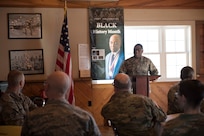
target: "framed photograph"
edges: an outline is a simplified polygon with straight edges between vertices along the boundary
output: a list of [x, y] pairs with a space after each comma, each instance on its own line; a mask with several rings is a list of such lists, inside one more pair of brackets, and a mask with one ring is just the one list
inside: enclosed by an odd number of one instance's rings
[[42, 18], [41, 13], [8, 13], [8, 38], [11, 39], [41, 39], [42, 37]]
[[18, 70], [22, 72], [26, 75], [35, 74], [44, 74], [44, 64], [43, 53], [43, 49], [31, 49], [29, 50], [9, 50], [9, 56], [10, 66], [10, 70]]

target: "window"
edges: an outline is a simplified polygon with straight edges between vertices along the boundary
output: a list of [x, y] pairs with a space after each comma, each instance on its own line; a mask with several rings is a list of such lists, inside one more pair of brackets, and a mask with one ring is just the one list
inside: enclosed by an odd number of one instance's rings
[[125, 59], [129, 58], [129, 57], [133, 56], [133, 49], [135, 44], [140, 42], [143, 46], [144, 50], [143, 55], [151, 59], [158, 69], [159, 73], [161, 76], [161, 78], [159, 78], [159, 81], [167, 81], [180, 80], [180, 72], [181, 68], [188, 65], [191, 66], [191, 44], [190, 29], [191, 31], [190, 26], [184, 25], [179, 26], [125, 26], [124, 42], [125, 54]]

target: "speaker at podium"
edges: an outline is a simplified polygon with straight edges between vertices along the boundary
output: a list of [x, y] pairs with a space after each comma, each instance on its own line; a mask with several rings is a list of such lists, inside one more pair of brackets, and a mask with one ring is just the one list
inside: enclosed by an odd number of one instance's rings
[[150, 97], [149, 96], [149, 82], [152, 81], [153, 81], [159, 78], [161, 75], [135, 75], [134, 77], [133, 75], [132, 82], [133, 94], [138, 94], [146, 96]]

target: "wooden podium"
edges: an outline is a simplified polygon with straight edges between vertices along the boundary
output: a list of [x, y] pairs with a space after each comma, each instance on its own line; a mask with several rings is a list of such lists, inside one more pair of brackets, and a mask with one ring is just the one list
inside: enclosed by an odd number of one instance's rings
[[140, 94], [145, 96], [149, 96], [149, 81], [151, 81], [155, 80], [161, 76], [159, 75], [151, 75], [153, 76], [145, 75], [135, 75], [137, 76], [133, 76], [132, 82], [133, 88], [133, 94]]

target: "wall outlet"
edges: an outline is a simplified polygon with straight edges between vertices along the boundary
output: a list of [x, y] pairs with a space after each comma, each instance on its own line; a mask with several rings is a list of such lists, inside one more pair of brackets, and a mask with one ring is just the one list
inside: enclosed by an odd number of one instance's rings
[[92, 101], [88, 101], [88, 106], [92, 106]]

